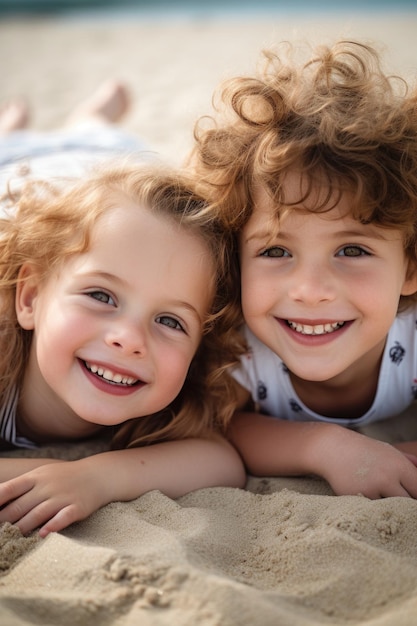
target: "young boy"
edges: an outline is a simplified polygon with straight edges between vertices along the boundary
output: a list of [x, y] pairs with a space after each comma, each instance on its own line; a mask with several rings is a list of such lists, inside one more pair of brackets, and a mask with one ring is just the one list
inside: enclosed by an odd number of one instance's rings
[[266, 54], [267, 64], [262, 76], [230, 80], [222, 94], [228, 117], [223, 125], [197, 133], [196, 168], [202, 181], [210, 184], [225, 225], [235, 231], [241, 266], [242, 306], [248, 351], [232, 374], [239, 385], [242, 409], [259, 411], [236, 414], [230, 433], [250, 472], [257, 475], [296, 475], [314, 473], [328, 480], [336, 494], [363, 494], [369, 497], [417, 496], [417, 443], [409, 442], [393, 447], [350, 429], [397, 415], [416, 398], [417, 366], [416, 320], [417, 314], [416, 236], [417, 232], [417, 91], [408, 90], [403, 80], [386, 76], [381, 69], [377, 53], [368, 45], [341, 41], [331, 48], [322, 47], [306, 63], [298, 65], [271, 52]]

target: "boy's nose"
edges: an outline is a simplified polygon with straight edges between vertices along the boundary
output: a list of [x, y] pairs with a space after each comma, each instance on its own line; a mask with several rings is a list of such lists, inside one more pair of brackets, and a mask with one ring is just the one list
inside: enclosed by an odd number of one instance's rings
[[301, 302], [313, 306], [328, 301], [332, 301], [335, 296], [335, 286], [331, 271], [320, 264], [305, 263], [294, 272], [292, 274], [289, 280], [289, 295], [295, 301]]

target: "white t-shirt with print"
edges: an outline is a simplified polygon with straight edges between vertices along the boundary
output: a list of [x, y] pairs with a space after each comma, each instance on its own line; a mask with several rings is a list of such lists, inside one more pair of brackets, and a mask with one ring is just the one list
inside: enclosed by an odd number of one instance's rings
[[242, 386], [248, 390], [261, 413], [293, 421], [312, 421], [335, 422], [347, 426], [360, 426], [395, 416], [407, 408], [417, 397], [417, 305], [396, 317], [388, 335], [381, 365], [376, 393], [373, 404], [365, 414], [356, 419], [331, 418], [322, 416], [308, 409], [298, 397], [292, 385], [288, 370], [282, 360], [264, 344], [257, 339], [246, 326], [243, 331], [249, 347], [249, 352], [241, 357], [240, 365], [233, 370], [232, 375]]

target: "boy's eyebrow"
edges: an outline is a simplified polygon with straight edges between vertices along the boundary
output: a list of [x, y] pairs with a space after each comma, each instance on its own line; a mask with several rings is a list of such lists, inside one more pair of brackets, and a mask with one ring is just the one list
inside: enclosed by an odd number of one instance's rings
[[[381, 240], [386, 240], [389, 238], [384, 235], [384, 230], [380, 228], [379, 229], [375, 228], [372, 224], [368, 224], [363, 226], [368, 230], [367, 231], [357, 230], [353, 229], [338, 231], [335, 235], [348, 238], [352, 237], [373, 238]], [[392, 231], [387, 229], [387, 234]]]
[[265, 230], [260, 230], [256, 231], [244, 240], [244, 243], [247, 243], [255, 239], [259, 239], [262, 240], [270, 238], [274, 235], [273, 234], [270, 230], [263, 229]]
[[[334, 233], [334, 236], [348, 238], [355, 238], [359, 237], [364, 238], [373, 238], [381, 240], [386, 240], [390, 238], [385, 236], [383, 229], [376, 229], [370, 224], [363, 226], [370, 230], [366, 232], [359, 229], [358, 230], [352, 229], [338, 231]], [[256, 231], [244, 240], [245, 244], [253, 240], [261, 240], [270, 239], [276, 236], [278, 236], [283, 239], [289, 239], [290, 237], [285, 231], [276, 229], [275, 231], [263, 229]], [[388, 229], [387, 234], [390, 232]]]

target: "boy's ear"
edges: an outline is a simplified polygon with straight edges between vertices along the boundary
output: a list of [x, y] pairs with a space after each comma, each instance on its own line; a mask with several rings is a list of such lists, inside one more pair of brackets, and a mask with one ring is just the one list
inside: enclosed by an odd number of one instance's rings
[[34, 306], [39, 290], [39, 276], [32, 265], [28, 264], [24, 264], [20, 269], [18, 276], [18, 280], [16, 289], [15, 306], [17, 319], [20, 325], [23, 329], [30, 330], [34, 330], [34, 318], [35, 306]]
[[417, 267], [413, 262], [409, 261], [407, 269], [407, 273], [402, 288], [401, 295], [406, 296], [412, 295], [417, 292]]

